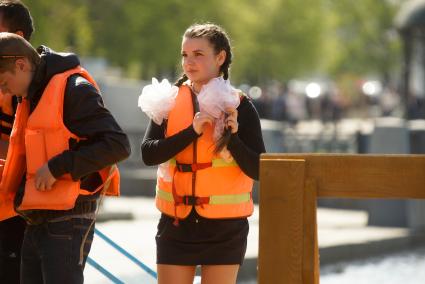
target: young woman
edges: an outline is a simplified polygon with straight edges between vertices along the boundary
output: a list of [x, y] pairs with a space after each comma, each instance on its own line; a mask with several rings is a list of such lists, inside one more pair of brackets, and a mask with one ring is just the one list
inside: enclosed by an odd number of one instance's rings
[[249, 98], [237, 91], [237, 108], [227, 107], [221, 117], [227, 137], [224, 141], [227, 145], [217, 150], [216, 125], [220, 121], [202, 109], [208, 109], [208, 100], [199, 100], [207, 85], [214, 80], [228, 87], [229, 68], [232, 60], [231, 48], [228, 36], [222, 28], [213, 24], [196, 24], [188, 28], [184, 34], [181, 49], [183, 74], [176, 84], [178, 91], [174, 105], [168, 114], [168, 119], [159, 124], [151, 120], [141, 146], [143, 161], [148, 165], [167, 165], [166, 175], [158, 173], [156, 196], [156, 205], [162, 213], [156, 237], [157, 249], [158, 279], [159, 283], [193, 283], [196, 266], [200, 264], [202, 283], [235, 283], [239, 267], [243, 261], [246, 249], [249, 226], [247, 219], [253, 212], [252, 191], [253, 179], [258, 179], [259, 171], [259, 155], [265, 151], [258, 114]]

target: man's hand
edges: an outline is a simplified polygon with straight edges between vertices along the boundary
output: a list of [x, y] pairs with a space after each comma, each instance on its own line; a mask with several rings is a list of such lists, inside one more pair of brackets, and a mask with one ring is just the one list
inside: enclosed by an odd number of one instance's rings
[[55, 177], [52, 175], [48, 167], [47, 163], [44, 165], [36, 172], [35, 177], [35, 187], [40, 191], [46, 191], [51, 190], [51, 189], [53, 185], [56, 181]]

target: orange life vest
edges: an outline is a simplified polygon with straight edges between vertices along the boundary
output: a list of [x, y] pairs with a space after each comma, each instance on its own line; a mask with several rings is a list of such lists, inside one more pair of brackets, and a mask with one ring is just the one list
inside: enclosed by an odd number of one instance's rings
[[[227, 162], [214, 154], [213, 127], [208, 124], [200, 137], [169, 161], [168, 172], [171, 179], [167, 181], [165, 177], [158, 175], [156, 193], [156, 206], [162, 212], [177, 219], [183, 219], [187, 217], [193, 206], [199, 215], [208, 218], [234, 218], [250, 216], [253, 211], [252, 190], [253, 180], [243, 173], [235, 161]], [[194, 115], [194, 110], [191, 89], [184, 84], [179, 89], [174, 108], [170, 111], [167, 124], [166, 137], [170, 137], [186, 128], [192, 124]]]
[[[69, 174], [59, 177], [53, 185], [52, 189], [47, 191], [38, 191], [35, 187], [34, 177], [36, 172], [53, 157], [69, 149], [69, 141], [72, 137], [78, 141], [82, 139], [69, 131], [63, 123], [63, 107], [66, 83], [68, 78], [74, 74], [79, 74], [97, 87], [96, 83], [84, 69], [79, 67], [63, 72], [52, 77], [45, 89], [37, 106], [29, 117], [29, 102], [25, 99], [18, 106], [15, 122], [11, 136], [9, 150], [0, 185], [0, 193], [4, 196], [9, 196], [7, 200], [13, 200], [26, 167], [26, 177], [25, 190], [22, 202], [18, 207], [19, 211], [35, 209], [60, 210], [65, 210], [73, 208], [78, 195], [91, 195], [103, 189], [106, 195], [119, 195], [119, 175], [118, 168], [114, 165], [101, 169], [99, 173], [103, 181], [102, 185], [92, 192], [80, 188], [80, 181], [73, 181]], [[2, 214], [7, 205], [0, 203], [0, 220], [7, 218], [6, 214]]]
[[[5, 165], [5, 161], [8, 149], [10, 135], [14, 118], [14, 110], [12, 104], [12, 94], [4, 93], [0, 91], [0, 177]], [[5, 194], [6, 195], [0, 194], [0, 208], [2, 208], [2, 212], [0, 212], [0, 221], [2, 216], [4, 216], [4, 219], [15, 216], [16, 214], [13, 208], [12, 196]], [[5, 206], [1, 206], [2, 203]]]
[[17, 215], [14, 209], [14, 197], [25, 172], [26, 165], [25, 154], [25, 130], [29, 112], [29, 103], [27, 100], [23, 100], [17, 107], [16, 114], [16, 118], [14, 122], [9, 142], [9, 149], [7, 153], [6, 161], [2, 160], [0, 170], [1, 168], [0, 197], [0, 221]]

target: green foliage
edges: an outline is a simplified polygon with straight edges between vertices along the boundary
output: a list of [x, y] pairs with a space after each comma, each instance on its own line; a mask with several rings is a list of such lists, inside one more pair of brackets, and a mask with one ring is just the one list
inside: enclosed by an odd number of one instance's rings
[[302, 5], [296, 0], [268, 1], [259, 1], [247, 8], [251, 9], [249, 18], [239, 31], [241, 38], [243, 33], [250, 32], [240, 46], [241, 57], [237, 63], [241, 66], [237, 71], [237, 76], [240, 80], [244, 78], [251, 82], [263, 82], [269, 79], [285, 80], [308, 73], [314, 72], [316, 68], [322, 43], [321, 34], [321, 19], [323, 15], [320, 11], [320, 1], [314, 0], [303, 0]]
[[392, 25], [398, 6], [388, 1], [378, 0], [364, 0], [360, 1], [340, 0], [329, 0], [329, 13], [333, 19], [328, 28], [329, 31], [328, 36], [329, 40], [335, 42], [334, 51], [337, 55], [337, 59], [332, 62], [328, 67], [330, 72], [334, 74], [349, 72], [357, 74], [371, 73], [375, 73], [385, 77], [399, 60], [400, 44], [395, 30]]
[[233, 46], [234, 60], [231, 71], [232, 78], [235, 82], [264, 83], [271, 79], [284, 80], [300, 76], [310, 76], [316, 74], [338, 75], [344, 73], [360, 74], [375, 73], [384, 74], [390, 70], [398, 63], [399, 49], [399, 42], [391, 31], [393, 18], [397, 8], [392, 2], [384, 0], [363, 0], [359, 1], [343, 0], [231, 0], [198, 1], [192, 0], [63, 0], [59, 1], [49, 0], [23, 1], [29, 6], [37, 28], [33, 38], [34, 45], [43, 43], [57, 50], [72, 50], [79, 54], [104, 57], [114, 65], [122, 67], [130, 76], [147, 79], [153, 76], [161, 77], [176, 78], [180, 70], [180, 50], [182, 34], [189, 25], [196, 22], [212, 22], [222, 25], [230, 34]]
[[36, 29], [33, 38], [34, 45], [44, 44], [58, 50], [75, 50], [84, 55], [91, 53], [94, 38], [93, 37], [90, 19], [88, 16], [89, 8], [84, 0], [64, 0], [60, 1], [42, 0], [24, 2], [28, 5], [34, 20]]

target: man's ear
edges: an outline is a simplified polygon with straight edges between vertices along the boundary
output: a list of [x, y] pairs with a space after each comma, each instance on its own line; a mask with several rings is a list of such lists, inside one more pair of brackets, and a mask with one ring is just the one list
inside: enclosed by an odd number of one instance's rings
[[22, 71], [26, 71], [31, 70], [31, 67], [29, 62], [27, 58], [18, 58], [15, 62], [15, 67], [19, 69], [18, 70]]
[[217, 61], [220, 67], [221, 66], [222, 66], [226, 59], [226, 55], [227, 55], [225, 50], [221, 50], [218, 54], [217, 57]]
[[20, 36], [23, 37], [24, 37], [24, 35], [23, 31], [19, 30], [14, 33]]

